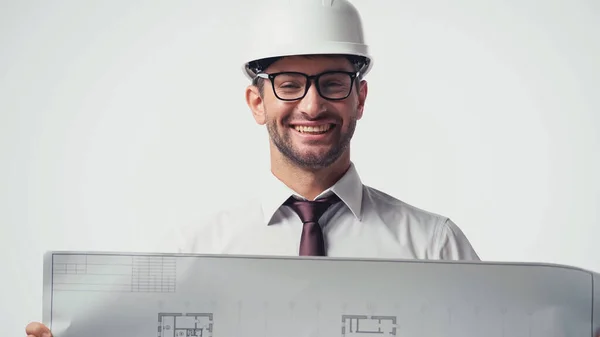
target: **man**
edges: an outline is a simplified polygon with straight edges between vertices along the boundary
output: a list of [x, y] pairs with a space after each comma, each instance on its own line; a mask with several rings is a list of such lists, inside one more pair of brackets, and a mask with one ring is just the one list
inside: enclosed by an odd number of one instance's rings
[[[263, 12], [262, 16], [268, 18], [270, 27], [278, 27], [267, 41], [259, 40], [244, 64], [244, 72], [252, 82], [246, 89], [246, 101], [257, 123], [266, 127], [270, 137], [271, 169], [258, 196], [238, 207], [221, 212], [213, 220], [178, 231], [178, 237], [168, 241], [173, 246], [160, 250], [168, 252], [268, 255], [319, 255], [347, 257], [380, 257], [402, 259], [479, 260], [478, 256], [460, 229], [448, 218], [418, 209], [382, 192], [362, 184], [355, 166], [350, 159], [350, 143], [358, 121], [362, 117], [368, 90], [364, 77], [374, 65], [364, 41], [361, 19], [356, 9], [347, 0], [292, 0], [278, 2], [281, 6], [271, 8], [271, 13]], [[25, 329], [28, 335], [41, 337], [50, 330], [40, 323], [32, 323]]]
[[[374, 63], [364, 39], [361, 18], [355, 7], [346, 0], [276, 0], [254, 17], [268, 17], [268, 28], [259, 24], [248, 40], [252, 43], [243, 62], [243, 73], [253, 82], [246, 89], [246, 102], [258, 124], [266, 126], [269, 135], [271, 168], [261, 185], [263, 189], [255, 198], [220, 213], [214, 219], [204, 222], [202, 230], [196, 224], [179, 232], [179, 241], [167, 240], [174, 245], [161, 250], [191, 253], [273, 255], [321, 255], [351, 257], [381, 257], [422, 259], [477, 260], [477, 255], [461, 230], [448, 218], [418, 209], [382, 192], [361, 184], [357, 169], [350, 159], [350, 143], [358, 121], [362, 117], [368, 90], [365, 78]], [[308, 204], [300, 201], [315, 199], [325, 202]], [[304, 252], [303, 247], [313, 245], [315, 250]], [[267, 28], [269, 39], [256, 38], [264, 35]], [[329, 195], [338, 198], [330, 202]]]

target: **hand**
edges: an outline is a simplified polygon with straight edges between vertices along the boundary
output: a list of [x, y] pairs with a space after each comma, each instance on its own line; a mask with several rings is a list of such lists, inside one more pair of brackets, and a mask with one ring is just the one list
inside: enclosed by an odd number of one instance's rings
[[41, 323], [36, 322], [32, 322], [26, 326], [26, 331], [27, 337], [52, 337], [52, 335], [49, 328], [44, 325]]

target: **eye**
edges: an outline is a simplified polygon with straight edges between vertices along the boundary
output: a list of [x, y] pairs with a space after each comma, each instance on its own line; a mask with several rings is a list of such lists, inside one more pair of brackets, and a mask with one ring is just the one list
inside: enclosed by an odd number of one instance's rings
[[295, 82], [286, 82], [279, 84], [280, 89], [281, 88], [300, 88], [303, 86], [299, 83]]
[[330, 82], [326, 82], [324, 85], [329, 87], [336, 86], [340, 86], [344, 85], [340, 82], [328, 81]]

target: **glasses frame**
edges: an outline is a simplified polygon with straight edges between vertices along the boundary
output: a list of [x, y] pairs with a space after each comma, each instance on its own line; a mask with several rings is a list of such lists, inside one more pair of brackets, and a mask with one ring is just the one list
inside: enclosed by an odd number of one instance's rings
[[[358, 78], [361, 72], [337, 71], [327, 71], [314, 75], [308, 75], [300, 72], [296, 72], [286, 71], [287, 72], [267, 73], [260, 73], [255, 76], [261, 78], [270, 80], [272, 89], [274, 94], [279, 100], [286, 101], [295, 101], [303, 99], [306, 95], [312, 84], [314, 81], [317, 91], [321, 97], [327, 100], [334, 101], [338, 101], [343, 100], [349, 97], [352, 92], [356, 78]], [[301, 75], [307, 79], [304, 92], [301, 96], [297, 98], [289, 99], [282, 98], [278, 95], [274, 86], [274, 81], [277, 76], [286, 74]], [[319, 81], [320, 77], [328, 74], [345, 74], [349, 76], [351, 80], [350, 87], [346, 96], [339, 98], [331, 98], [327, 97], [323, 94], [319, 85]]]

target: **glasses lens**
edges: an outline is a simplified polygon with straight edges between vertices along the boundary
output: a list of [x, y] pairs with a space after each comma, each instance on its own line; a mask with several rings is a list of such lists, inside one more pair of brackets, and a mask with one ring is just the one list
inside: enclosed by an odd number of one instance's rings
[[282, 99], [296, 99], [301, 97], [304, 95], [305, 89], [307, 82], [307, 78], [300, 74], [280, 74], [276, 76], [273, 82], [275, 93]]
[[[343, 99], [348, 96], [352, 87], [352, 76], [347, 73], [341, 72], [323, 73], [319, 78], [317, 85], [323, 97], [329, 99]], [[302, 98], [306, 92], [307, 80], [306, 75], [295, 73], [278, 73], [273, 80], [273, 86], [276, 94], [280, 99], [289, 100], [294, 100]]]
[[350, 75], [346, 73], [328, 73], [321, 76], [318, 84], [321, 92], [324, 97], [332, 99], [341, 99], [346, 97], [349, 93], [351, 89], [352, 83], [352, 79]]

